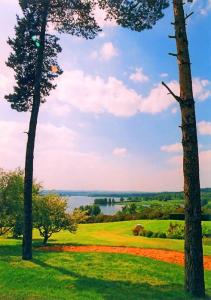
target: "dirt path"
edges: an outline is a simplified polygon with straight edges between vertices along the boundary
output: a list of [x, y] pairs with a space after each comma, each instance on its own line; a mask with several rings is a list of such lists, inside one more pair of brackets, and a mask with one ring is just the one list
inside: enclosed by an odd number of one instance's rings
[[[89, 252], [118, 253], [129, 254], [151, 258], [158, 260], [176, 264], [183, 265], [184, 263], [184, 255], [182, 252], [166, 250], [154, 249], [136, 248], [130, 247], [96, 246], [62, 246], [56, 245], [58, 246], [46, 246], [39, 249], [41, 249], [47, 251], [53, 251], [76, 252]], [[207, 270], [211, 270], [211, 256], [204, 256], [204, 268]]]

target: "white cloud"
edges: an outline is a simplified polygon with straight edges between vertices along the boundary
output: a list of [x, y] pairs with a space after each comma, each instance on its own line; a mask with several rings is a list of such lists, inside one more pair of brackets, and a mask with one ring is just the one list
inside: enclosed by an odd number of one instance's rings
[[[137, 167], [137, 161], [135, 165], [127, 165], [126, 160], [113, 160], [106, 159], [100, 155], [92, 152], [85, 152], [78, 148], [80, 138], [77, 133], [66, 127], [59, 127], [52, 124], [39, 124], [38, 127], [35, 149], [34, 170], [34, 177], [38, 180], [42, 182], [45, 188], [80, 189], [88, 190], [86, 189], [129, 190], [139, 190], [148, 189], [152, 182], [150, 175], [151, 166], [147, 166], [145, 161], [139, 162], [144, 171], [140, 172], [140, 168]], [[0, 152], [1, 162], [0, 167], [7, 169], [13, 169], [19, 166], [23, 168], [25, 156], [25, 149], [27, 137], [23, 132], [27, 130], [27, 123], [10, 121], [0, 121]], [[118, 153], [122, 155], [127, 152], [119, 148]], [[158, 181], [156, 181], [156, 188], [158, 188]]]
[[[46, 188], [92, 189], [101, 188], [114, 188], [119, 179], [125, 181], [125, 176], [127, 172], [123, 171], [121, 166], [112, 163], [106, 160], [96, 153], [81, 151], [78, 147], [78, 142], [80, 138], [76, 132], [67, 127], [63, 126], [59, 127], [49, 123], [47, 124], [38, 124], [37, 134], [35, 147], [34, 170], [34, 176], [43, 183]], [[22, 122], [4, 121], [0, 121], [0, 147], [1, 167], [5, 169], [13, 169], [17, 167], [24, 167], [25, 151], [27, 136], [23, 133], [28, 127], [27, 123]]]
[[203, 15], [207, 15], [211, 9], [211, 0], [206, 0], [206, 2], [207, 2], [205, 6], [200, 9], [200, 13]]
[[[171, 171], [156, 172], [155, 167], [145, 160], [136, 161], [128, 165], [127, 159], [108, 159], [98, 154], [91, 152], [85, 152], [78, 148], [78, 142], [80, 138], [77, 133], [66, 127], [60, 127], [50, 124], [39, 124], [38, 128], [35, 148], [34, 171], [34, 175], [37, 180], [42, 182], [45, 188], [56, 189], [56, 188], [65, 189], [74, 189], [129, 190], [157, 190], [167, 188], [173, 189], [179, 188], [175, 182], [176, 176], [170, 176]], [[27, 123], [14, 122], [10, 121], [0, 121], [0, 148], [1, 166], [5, 169], [13, 169], [20, 166], [23, 168], [25, 156], [25, 148], [27, 136], [23, 132], [27, 130]], [[121, 155], [127, 152], [124, 150], [115, 150]], [[152, 182], [152, 173], [154, 180]]]
[[174, 143], [176, 144], [165, 145], [161, 146], [161, 151], [167, 152], [170, 153], [181, 152], [182, 150], [182, 144], [180, 143]]
[[77, 123], [77, 126], [80, 128], [86, 128], [90, 126], [90, 123], [86, 122], [81, 122]]
[[125, 157], [127, 155], [127, 151], [128, 152], [126, 148], [124, 148], [118, 147], [113, 150], [113, 155], [120, 157]]
[[[58, 86], [54, 93], [55, 105], [57, 105], [57, 110], [59, 111], [61, 105], [67, 105], [78, 109], [83, 112], [91, 112], [97, 114], [106, 112], [118, 116], [124, 116], [126, 117], [131, 116], [137, 113], [140, 101], [139, 95], [133, 90], [128, 88], [120, 81], [113, 77], [109, 77], [106, 81], [99, 76], [94, 77], [89, 75], [85, 75], [83, 71], [79, 70], [67, 71], [58, 79]], [[51, 110], [51, 106], [48, 101], [45, 105], [47, 110]]]
[[211, 0], [193, 0], [193, 4], [192, 2], [190, 6], [191, 11], [193, 9], [198, 12], [202, 15], [205, 16], [210, 12], [211, 8]]
[[94, 52], [93, 50], [89, 56], [90, 58], [94, 60], [98, 58], [99, 56], [99, 55], [98, 51], [94, 50]]
[[99, 51], [95, 50], [90, 54], [90, 58], [93, 59], [98, 59], [104, 61], [108, 61], [117, 56], [118, 56], [118, 51], [116, 47], [110, 42], [107, 42], [103, 44]]
[[149, 81], [149, 77], [146, 75], [144, 73], [142, 68], [136, 68], [135, 72], [130, 75], [130, 79], [135, 82], [141, 82], [141, 83]]
[[200, 78], [194, 78], [193, 81], [193, 89], [194, 97], [199, 100], [203, 101], [210, 97], [211, 95], [211, 81], [205, 80], [206, 79], [201, 80]]
[[[143, 190], [147, 191], [170, 190], [181, 190], [183, 178], [181, 169], [182, 155], [176, 159], [161, 170], [153, 163], [140, 155], [137, 159], [127, 155], [124, 159], [112, 159], [93, 152], [84, 152], [84, 149], [80, 149], [81, 139], [78, 133], [65, 126], [58, 126], [48, 123], [46, 124], [39, 124], [38, 128], [35, 149], [34, 169], [35, 177], [42, 182], [45, 188], [75, 189], [130, 190]], [[23, 132], [27, 130], [28, 126], [27, 122], [0, 121], [0, 152], [1, 162], [0, 167], [7, 169], [13, 169], [19, 166], [24, 167], [25, 149], [27, 136]], [[203, 186], [209, 186], [211, 178], [210, 166], [211, 164], [211, 150], [200, 152], [201, 175], [201, 179]], [[119, 147], [115, 152], [120, 154], [128, 153], [124, 148]]]
[[101, 31], [98, 35], [100, 38], [104, 38], [106, 35], [106, 33], [102, 31], [102, 33]]
[[108, 61], [109, 60], [116, 56], [118, 56], [118, 51], [111, 42], [106, 42], [108, 43], [104, 43], [100, 51], [100, 57], [104, 60]]
[[[154, 114], [159, 113], [167, 109], [172, 105], [173, 105], [175, 100], [169, 95], [168, 96], [166, 89], [161, 85], [163, 84], [159, 84], [154, 87], [153, 87], [149, 93], [147, 97], [142, 97], [142, 100], [139, 107], [140, 112]], [[179, 89], [178, 83], [176, 81], [172, 81], [168, 83], [168, 86], [176, 93], [178, 93]]]
[[[171, 153], [178, 153], [182, 152], [183, 148], [182, 149], [182, 144], [180, 143], [177, 143], [173, 144], [165, 145], [161, 146], [160, 150], [164, 152]], [[169, 159], [170, 162], [174, 161], [174, 159], [176, 159], [181, 156], [175, 156]], [[198, 147], [200, 150], [203, 146], [200, 144], [198, 144]]]
[[112, 27], [118, 26], [117, 25], [114, 19], [110, 20], [106, 20], [106, 12], [98, 7], [97, 7], [94, 12], [95, 18], [98, 24], [101, 28]]
[[[26, 122], [4, 121], [0, 121], [0, 147], [1, 167], [10, 168], [14, 168], [15, 166], [19, 166], [23, 167], [24, 163], [25, 147], [27, 139], [26, 133], [24, 133], [28, 131], [28, 125]], [[45, 152], [52, 151], [56, 151], [60, 148], [65, 144], [65, 149], [74, 149], [74, 143], [76, 139], [76, 133], [73, 131], [65, 127], [57, 127], [51, 124], [38, 124], [36, 143], [35, 151], [40, 153]], [[48, 159], [47, 154], [45, 159]]]
[[197, 124], [198, 126], [198, 128], [199, 134], [204, 135], [211, 135], [211, 122], [202, 121]]
[[12, 88], [15, 82], [13, 78], [12, 77], [12, 73], [11, 71], [10, 73], [8, 69], [8, 74], [7, 75], [5, 74], [1, 74], [0, 72], [0, 97], [2, 100], [7, 93], [8, 95], [8, 91], [12, 91]]
[[[51, 111], [54, 116], [61, 117], [65, 115], [66, 115], [71, 112], [71, 108], [70, 105], [63, 103], [61, 103], [58, 107], [58, 104], [53, 102], [50, 105], [49, 103]], [[41, 110], [46, 111], [48, 111], [48, 106], [46, 105], [42, 105], [41, 108]]]
[[160, 77], [165, 78], [163, 77], [168, 77], [168, 73], [162, 73], [161, 72]]
[[24, 154], [25, 152], [24, 145], [26, 141], [26, 136], [25, 132], [27, 131], [27, 127], [25, 123], [12, 122], [0, 121], [0, 137], [1, 135], [0, 144], [0, 151], [1, 163], [0, 167], [6, 168], [7, 169], [11, 169], [16, 167], [21, 166], [23, 167], [24, 163]]
[[[46, 110], [58, 115], [65, 115], [74, 108], [78, 109], [83, 112], [96, 114], [109, 113], [115, 116], [128, 117], [132, 116], [138, 113], [144, 113], [155, 114], [160, 113], [175, 105], [175, 101], [172, 96], [167, 94], [168, 92], [162, 84], [158, 84], [153, 87], [146, 96], [139, 94], [133, 89], [129, 88], [121, 81], [116, 78], [111, 76], [105, 79], [99, 76], [86, 75], [82, 70], [71, 70], [65, 72], [59, 77], [57, 89], [52, 93], [53, 101], [48, 101], [42, 108]], [[196, 96], [201, 97], [206, 91], [208, 84], [206, 80], [202, 80], [196, 79], [194, 85], [196, 92]], [[177, 81], [171, 81], [166, 84], [177, 94], [179, 94], [179, 86]], [[177, 112], [174, 107], [172, 113]]]
[[[201, 185], [205, 187], [206, 187], [210, 186], [211, 178], [211, 150], [210, 150], [199, 151], [200, 174], [200, 177]], [[181, 155], [177, 155], [179, 156], [174, 156], [169, 159], [167, 161], [170, 166], [177, 167], [180, 171], [180, 176], [184, 176], [182, 174], [182, 166], [183, 156]]]

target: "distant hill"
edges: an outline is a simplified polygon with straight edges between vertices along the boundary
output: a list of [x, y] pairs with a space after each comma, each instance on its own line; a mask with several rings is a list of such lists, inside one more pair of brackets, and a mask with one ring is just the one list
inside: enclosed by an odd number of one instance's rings
[[[173, 196], [180, 198], [183, 196], [183, 192], [171, 192], [167, 191], [161, 192], [136, 192], [130, 191], [126, 192], [120, 191], [85, 191], [77, 190], [79, 191], [65, 190], [43, 190], [40, 194], [45, 194], [54, 193], [58, 194], [62, 196], [78, 196], [99, 197], [145, 197], [143, 196], [149, 197], [153, 197], [165, 195], [166, 196], [170, 195]], [[201, 190], [202, 196], [206, 194], [207, 196], [209, 193], [211, 198], [211, 188], [202, 188]]]

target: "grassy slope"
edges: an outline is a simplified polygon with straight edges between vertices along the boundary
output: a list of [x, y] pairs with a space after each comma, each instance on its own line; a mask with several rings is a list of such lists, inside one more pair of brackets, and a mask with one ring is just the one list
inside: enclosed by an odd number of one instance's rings
[[[141, 221], [134, 220], [136, 221], [116, 222], [110, 223], [88, 224], [80, 225], [78, 232], [75, 234], [71, 234], [68, 232], [61, 232], [58, 234], [53, 235], [49, 242], [52, 243], [78, 244], [101, 245], [129, 246], [133, 247], [156, 248], [183, 251], [183, 246], [184, 242], [182, 240], [162, 239], [153, 238], [137, 237], [132, 235], [132, 230], [136, 224], [140, 223], [144, 225], [147, 230], [158, 231], [166, 231], [169, 225], [170, 220], [139, 220]], [[204, 251], [204, 255], [211, 255], [211, 243], [205, 240]], [[211, 222], [202, 222], [208, 227], [211, 229]], [[39, 235], [38, 232], [35, 232], [34, 237], [39, 239]], [[184, 221], [176, 221], [181, 223]]]
[[[192, 299], [183, 293], [183, 267], [162, 262], [156, 261], [152, 259], [123, 254], [87, 253], [48, 253], [37, 250], [34, 251], [34, 258], [32, 262], [23, 262], [20, 257], [21, 253], [21, 241], [0, 238], [0, 300], [69, 300], [139, 300], [143, 299], [152, 300], [183, 300]], [[174, 249], [179, 250], [183, 249], [183, 241], [171, 240], [151, 239], [131, 236], [131, 228], [138, 223], [142, 223], [147, 229], [165, 231], [170, 221], [146, 221], [133, 221], [113, 223], [81, 225], [77, 234], [73, 235], [67, 232], [62, 232], [52, 237], [51, 243], [92, 244], [99, 244], [146, 247]], [[205, 274], [207, 293], [211, 300], [211, 271], [206, 271]], [[206, 254], [210, 253], [211, 246], [206, 245], [205, 250]], [[34, 233], [35, 239], [39, 239], [38, 231]]]
[[[156, 261], [151, 259], [127, 255], [92, 253], [46, 253], [39, 251], [35, 251], [33, 262], [21, 261], [20, 256], [21, 249], [19, 241], [8, 241], [0, 243], [0, 300], [69, 300], [139, 300], [143, 299], [150, 300], [181, 300], [193, 299], [184, 294], [183, 289], [183, 268], [175, 265]], [[206, 272], [206, 279], [207, 293], [211, 298], [211, 272]]]

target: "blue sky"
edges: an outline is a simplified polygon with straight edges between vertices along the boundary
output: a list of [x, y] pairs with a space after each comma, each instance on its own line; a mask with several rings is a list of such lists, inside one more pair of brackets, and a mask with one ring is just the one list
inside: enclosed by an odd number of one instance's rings
[[[167, 38], [168, 34], [173, 34], [173, 26], [169, 24], [173, 19], [171, 6], [166, 12], [165, 16], [153, 29], [139, 33], [118, 27], [114, 22], [108, 23], [104, 22], [102, 12], [97, 11], [96, 16], [104, 31], [95, 39], [90, 41], [66, 35], [60, 36], [63, 51], [58, 60], [64, 71], [63, 75], [58, 80], [58, 86], [41, 109], [40, 114], [35, 153], [35, 177], [42, 182], [45, 188], [123, 190], [155, 191], [170, 190], [182, 190], [183, 185], [181, 157], [180, 113], [177, 104], [167, 93], [160, 83], [163, 80], [171, 86], [174, 91], [178, 91], [176, 59], [167, 53], [175, 51], [175, 41]], [[194, 9], [194, 15], [188, 20], [188, 31], [193, 78], [193, 85], [196, 102], [197, 119], [200, 149], [201, 183], [202, 187], [211, 186], [211, 117], [210, 109], [211, 93], [211, 31], [210, 27], [211, 1], [205, 0], [186, 5], [187, 13]], [[9, 170], [24, 165], [24, 159], [26, 138], [23, 132], [27, 130], [29, 114], [13, 111], [3, 98], [5, 94], [11, 92], [14, 84], [13, 73], [4, 64], [10, 50], [6, 42], [8, 36], [14, 35], [15, 16], [19, 11], [17, 0], [1, 0], [0, 23], [2, 29], [0, 35], [1, 46], [0, 53], [0, 95], [1, 99], [0, 120], [0, 166]]]

